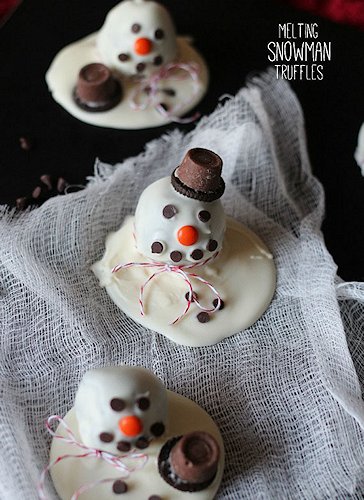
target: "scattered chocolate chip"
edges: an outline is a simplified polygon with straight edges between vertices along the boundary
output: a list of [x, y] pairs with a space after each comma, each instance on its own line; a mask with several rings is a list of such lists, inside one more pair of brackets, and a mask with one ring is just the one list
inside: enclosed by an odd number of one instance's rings
[[138, 33], [141, 29], [141, 25], [137, 23], [134, 23], [131, 28], [131, 31], [134, 33]]
[[99, 438], [102, 442], [109, 443], [113, 441], [114, 437], [113, 433], [103, 432], [99, 434]]
[[117, 444], [117, 448], [119, 451], [126, 452], [130, 450], [131, 448], [131, 444], [129, 442], [125, 441], [119, 441]]
[[209, 240], [209, 242], [207, 244], [207, 250], [211, 252], [215, 251], [216, 250], [218, 246], [218, 242], [215, 240]]
[[173, 262], [179, 262], [182, 258], [182, 253], [178, 251], [173, 251], [170, 253], [170, 257]]
[[49, 191], [51, 191], [53, 187], [50, 175], [46, 174], [42, 174], [40, 178], [41, 182], [47, 187]]
[[198, 213], [198, 217], [201, 222], [208, 222], [210, 220], [211, 216], [210, 212], [206, 210], [203, 210]]
[[172, 97], [174, 97], [176, 95], [176, 91], [174, 89], [170, 88], [164, 88], [166, 89], [162, 89], [162, 92], [166, 95]]
[[163, 209], [163, 216], [168, 219], [172, 218], [172, 217], [178, 213], [178, 211], [176, 207], [174, 205], [170, 204], [168, 205], [166, 205]]
[[41, 196], [42, 192], [42, 188], [40, 186], [36, 186], [38, 187], [35, 187], [32, 193], [32, 198], [37, 199]]
[[136, 66], [136, 70], [139, 74], [140, 73], [144, 71], [146, 66], [145, 63], [138, 63]]
[[147, 438], [143, 437], [139, 437], [141, 438], [138, 438], [135, 444], [135, 446], [139, 449], [145, 449], [149, 446], [149, 442]]
[[126, 483], [124, 481], [120, 480], [116, 480], [113, 484], [112, 489], [115, 494], [121, 494], [126, 493], [128, 488]]
[[150, 402], [149, 398], [145, 397], [142, 397], [137, 400], [137, 405], [140, 410], [145, 411], [150, 407]]
[[59, 177], [57, 181], [57, 189], [58, 193], [64, 193], [65, 189], [69, 184], [68, 183], [63, 177]]
[[20, 197], [16, 199], [16, 208], [19, 210], [24, 210], [29, 205], [29, 201], [28, 198], [24, 197]]
[[148, 497], [148, 500], [163, 500], [161, 499], [163, 498], [158, 495], [150, 495], [152, 496]]
[[[219, 310], [222, 310], [223, 309], [225, 305], [224, 301], [220, 300], [220, 305]], [[213, 300], [213, 306], [216, 307], [218, 303], [218, 299], [217, 298]]]
[[24, 150], [24, 151], [28, 151], [32, 149], [33, 145], [31, 140], [27, 137], [21, 137], [20, 136], [19, 141], [20, 148]]
[[201, 323], [206, 323], [210, 321], [210, 316], [207, 312], [203, 311], [197, 315], [198, 322], [199, 321]]
[[121, 53], [118, 55], [118, 59], [122, 62], [125, 62], [129, 60], [130, 58], [131, 57], [127, 54], [125, 53]]
[[168, 111], [168, 107], [166, 103], [162, 102], [160, 102], [159, 105], [164, 111]]
[[152, 253], [154, 253], [159, 254], [163, 252], [163, 244], [161, 242], [155, 241], [157, 242], [153, 242], [152, 246], [151, 244], [151, 249]]
[[191, 254], [192, 259], [197, 260], [199, 260], [203, 258], [203, 251], [199, 249], [195, 249]]
[[155, 57], [153, 61], [153, 64], [157, 66], [161, 65], [163, 63], [163, 59], [162, 56], [159, 55]]
[[[197, 293], [193, 292], [192, 293], [192, 300], [190, 301], [195, 302], [193, 301], [197, 300], [198, 296]], [[186, 300], [190, 299], [189, 298], [189, 292], [186, 292], [185, 297]]]
[[153, 424], [152, 425], [150, 428], [151, 433], [155, 436], [158, 437], [162, 435], [165, 431], [165, 427], [163, 423], [161, 422], [157, 422]]
[[113, 410], [118, 412], [122, 411], [125, 407], [126, 406], [125, 401], [119, 398], [114, 398], [110, 401], [110, 405]]
[[154, 35], [157, 40], [163, 39], [164, 37], [164, 31], [162, 29], [158, 29], [156, 30]]

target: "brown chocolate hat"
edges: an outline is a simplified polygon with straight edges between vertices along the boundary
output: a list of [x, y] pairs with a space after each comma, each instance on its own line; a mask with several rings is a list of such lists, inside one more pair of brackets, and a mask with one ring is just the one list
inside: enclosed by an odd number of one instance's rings
[[193, 148], [188, 151], [181, 163], [173, 172], [171, 178], [171, 183], [175, 190], [185, 196], [202, 201], [213, 201], [221, 197], [225, 189], [225, 183], [221, 176], [223, 160], [215, 153], [207, 149], [201, 148]]
[[78, 106], [87, 111], [94, 112], [106, 111], [114, 107], [120, 102], [122, 93], [120, 82], [114, 78], [109, 68], [100, 63], [92, 63], [85, 66], [80, 70], [77, 84], [73, 94], [74, 100]]

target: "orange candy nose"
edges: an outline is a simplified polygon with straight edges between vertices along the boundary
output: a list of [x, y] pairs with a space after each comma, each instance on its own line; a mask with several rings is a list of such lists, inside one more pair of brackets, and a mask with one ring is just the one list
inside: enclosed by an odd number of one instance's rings
[[130, 415], [132, 416], [126, 416], [120, 419], [118, 424], [120, 430], [124, 435], [132, 437], [136, 436], [142, 432], [142, 428], [143, 428], [141, 420], [136, 416]]
[[189, 246], [195, 244], [198, 239], [198, 230], [193, 226], [183, 226], [178, 230], [177, 235], [178, 242], [185, 246]]
[[135, 40], [134, 45], [134, 51], [139, 55], [146, 55], [150, 53], [152, 49], [152, 43], [150, 39], [146, 38], [139, 38]]

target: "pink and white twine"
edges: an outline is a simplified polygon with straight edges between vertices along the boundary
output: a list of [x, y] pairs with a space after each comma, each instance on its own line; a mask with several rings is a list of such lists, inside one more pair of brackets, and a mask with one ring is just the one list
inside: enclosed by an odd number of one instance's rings
[[[178, 123], [190, 123], [196, 120], [201, 114], [197, 112], [192, 116], [185, 118], [179, 118], [177, 115], [179, 111], [189, 104], [197, 93], [200, 87], [199, 78], [199, 67], [196, 63], [180, 62], [176, 62], [163, 65], [158, 71], [144, 78], [137, 82], [134, 89], [131, 94], [130, 101], [130, 106], [135, 110], [144, 110], [150, 106], [154, 106], [157, 111], [164, 117]], [[159, 85], [160, 81], [165, 80], [184, 80], [188, 77], [192, 82], [192, 93], [188, 98], [184, 99], [170, 110], [165, 109], [159, 99], [157, 99], [157, 95], [160, 90]], [[148, 90], [147, 98], [141, 103], [141, 96]], [[182, 76], [181, 72], [185, 73]]]
[[[132, 451], [126, 454], [119, 456], [94, 448], [88, 447], [77, 441], [71, 429], [61, 417], [57, 415], [53, 415], [48, 418], [45, 425], [48, 431], [54, 439], [58, 439], [68, 444], [77, 446], [85, 452], [75, 455], [69, 454], [65, 454], [58, 457], [47, 465], [42, 472], [37, 486], [37, 490], [40, 500], [47, 500], [47, 496], [45, 492], [45, 479], [48, 472], [56, 465], [60, 462], [69, 458], [73, 459], [94, 458], [98, 458], [103, 460], [121, 473], [120, 478], [126, 479], [133, 471], [138, 470], [144, 467], [148, 459], [147, 454], [138, 453]], [[78, 500], [80, 495], [90, 490], [96, 486], [102, 484], [116, 481], [118, 478], [113, 477], [98, 480], [81, 485], [72, 495], [71, 500]], [[64, 427], [67, 437], [56, 434], [51, 427], [53, 422], [57, 422]], [[141, 463], [132, 468], [126, 465], [123, 461], [124, 459], [140, 461]]]
[[[157, 269], [140, 287], [139, 298], [139, 304], [141, 315], [145, 316], [144, 301], [144, 291], [146, 286], [157, 276], [163, 273], [168, 272], [174, 273], [182, 278], [185, 282], [188, 288], [187, 303], [183, 312], [170, 324], [174, 325], [187, 314], [193, 301], [203, 312], [213, 313], [219, 309], [222, 301], [219, 293], [212, 284], [197, 274], [189, 272], [187, 270], [202, 266], [216, 258], [219, 252], [215, 252], [215, 254], [204, 260], [196, 263], [190, 264], [173, 265], [160, 262], [131, 262], [124, 264], [119, 264], [114, 267], [111, 272], [115, 273], [122, 270], [134, 267]], [[217, 302], [216, 306], [210, 308], [202, 306], [197, 297], [193, 289], [191, 279], [196, 279], [208, 287], [213, 293], [216, 296]]]

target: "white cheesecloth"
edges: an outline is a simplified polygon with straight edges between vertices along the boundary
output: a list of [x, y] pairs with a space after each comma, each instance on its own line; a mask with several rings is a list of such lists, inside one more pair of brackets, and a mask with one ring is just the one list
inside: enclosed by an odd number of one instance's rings
[[[362, 498], [364, 493], [364, 403], [362, 397], [364, 378], [364, 283], [344, 283], [336, 274], [336, 267], [325, 246], [320, 228], [324, 211], [324, 190], [312, 173], [306, 148], [303, 115], [300, 106], [288, 84], [269, 72], [253, 80], [234, 97], [219, 105], [212, 115], [201, 119], [194, 130], [186, 134], [176, 130], [148, 144], [144, 152], [114, 167], [97, 163], [95, 175], [82, 192], [52, 198], [39, 208], [21, 214], [0, 206], [0, 385], [1, 395], [0, 418], [0, 500], [36, 500], [36, 485], [41, 471], [48, 461], [50, 438], [43, 425], [47, 415], [64, 415], [71, 408], [80, 379], [88, 368], [121, 363], [142, 365], [152, 370], [170, 389], [194, 400], [212, 416], [222, 433], [226, 449], [226, 468], [217, 499], [302, 499]], [[214, 150], [224, 159], [223, 176], [227, 186], [222, 201], [227, 213], [258, 233], [274, 255], [278, 278], [275, 296], [266, 313], [251, 327], [211, 347], [192, 348], [181, 346], [133, 322], [116, 307], [89, 268], [103, 256], [106, 234], [119, 228], [126, 214], [133, 214], [141, 191], [150, 183], [171, 173], [189, 148], [198, 146]], [[49, 498], [57, 498], [48, 481]]]

